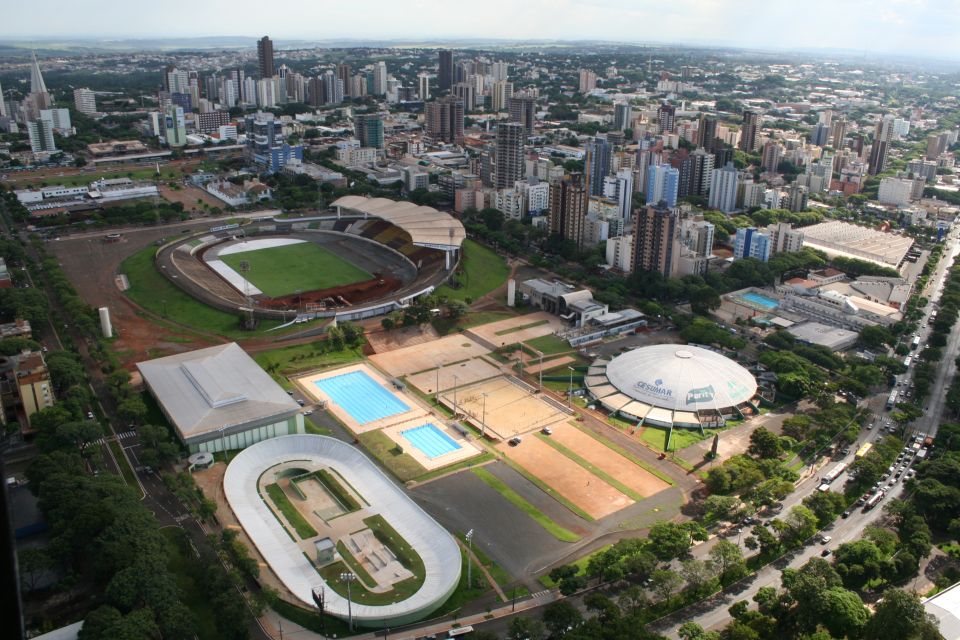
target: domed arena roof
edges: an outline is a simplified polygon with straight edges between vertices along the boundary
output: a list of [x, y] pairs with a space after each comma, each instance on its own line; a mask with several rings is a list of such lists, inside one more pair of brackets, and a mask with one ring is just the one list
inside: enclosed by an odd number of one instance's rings
[[639, 348], [617, 356], [606, 365], [605, 374], [610, 383], [621, 393], [637, 401], [659, 408], [681, 412], [692, 412], [736, 407], [751, 400], [758, 390], [754, 376], [742, 366], [720, 354], [701, 347], [663, 344]]

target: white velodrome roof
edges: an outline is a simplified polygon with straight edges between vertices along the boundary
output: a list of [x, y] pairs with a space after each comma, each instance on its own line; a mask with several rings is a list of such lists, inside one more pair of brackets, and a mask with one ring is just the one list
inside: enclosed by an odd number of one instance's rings
[[927, 599], [923, 603], [926, 612], [933, 615], [939, 623], [939, 631], [945, 639], [960, 638], [960, 583], [956, 583], [945, 590]]
[[756, 393], [757, 385], [754, 376], [744, 368], [721, 354], [696, 346], [663, 344], [644, 347], [629, 351], [614, 358], [606, 367], [607, 378], [622, 393], [638, 401], [657, 407], [678, 411], [689, 411], [735, 407], [752, 399]]
[[413, 244], [459, 248], [466, 237], [466, 232], [461, 222], [448, 214], [426, 206], [420, 206], [408, 201], [395, 201], [384, 198], [368, 198], [363, 196], [350, 195], [344, 196], [333, 202], [332, 206], [353, 210], [388, 221], [410, 234]]
[[[371, 513], [380, 513], [422, 558], [426, 572], [425, 582], [414, 595], [398, 603], [376, 606], [352, 603], [354, 620], [380, 624], [387, 621], [397, 624], [422, 618], [440, 606], [457, 587], [461, 573], [461, 554], [454, 538], [391, 481], [360, 450], [333, 438], [314, 435], [291, 435], [266, 440], [245, 449], [230, 462], [223, 480], [225, 496], [240, 523], [276, 575], [293, 594], [311, 608], [315, 606], [312, 599], [312, 589], [324, 586], [324, 581], [296, 544], [290, 538], [259, 495], [257, 489], [258, 478], [269, 468], [287, 461], [308, 460], [335, 468], [359, 494], [369, 502]], [[325, 586], [325, 605], [328, 613], [345, 618], [349, 615], [347, 600]]]

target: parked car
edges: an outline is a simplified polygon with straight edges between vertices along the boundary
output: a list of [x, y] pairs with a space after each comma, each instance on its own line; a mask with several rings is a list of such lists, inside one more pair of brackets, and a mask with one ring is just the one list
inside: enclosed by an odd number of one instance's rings
[[511, 438], [507, 443], [511, 446], [517, 446], [522, 442], [522, 438], [519, 436], [515, 436], [517, 437]]

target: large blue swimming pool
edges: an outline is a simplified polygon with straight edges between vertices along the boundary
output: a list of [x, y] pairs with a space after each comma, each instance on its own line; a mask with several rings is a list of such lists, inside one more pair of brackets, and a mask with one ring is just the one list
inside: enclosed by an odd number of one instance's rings
[[755, 292], [749, 292], [739, 296], [744, 300], [752, 303], [767, 310], [771, 310], [776, 309], [779, 305], [778, 301], [774, 299]]
[[431, 422], [411, 429], [401, 431], [401, 435], [428, 458], [433, 459], [462, 447]]
[[408, 411], [410, 408], [364, 372], [358, 370], [313, 382], [317, 387], [330, 397], [332, 401], [341, 407], [360, 425]]

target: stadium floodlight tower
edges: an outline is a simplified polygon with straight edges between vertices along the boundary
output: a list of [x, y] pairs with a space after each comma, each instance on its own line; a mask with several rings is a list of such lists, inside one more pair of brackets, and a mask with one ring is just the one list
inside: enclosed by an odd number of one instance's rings
[[339, 577], [342, 582], [346, 583], [348, 596], [347, 598], [348, 602], [348, 626], [350, 631], [353, 631], [352, 599], [351, 588], [351, 584], [358, 578], [353, 572], [342, 572]]

